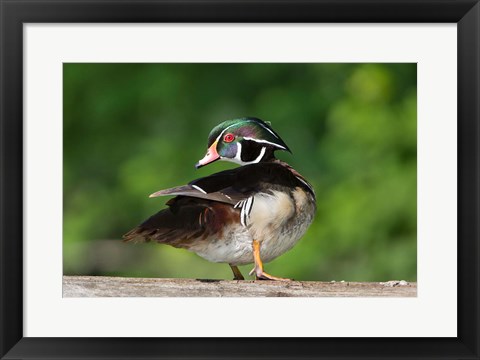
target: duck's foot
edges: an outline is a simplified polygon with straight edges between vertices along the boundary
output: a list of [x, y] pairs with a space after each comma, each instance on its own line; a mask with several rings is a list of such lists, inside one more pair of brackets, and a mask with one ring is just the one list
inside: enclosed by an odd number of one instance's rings
[[234, 275], [234, 276], [233, 280], [245, 280], [242, 274], [238, 268], [237, 266], [229, 265], [231, 268]]
[[286, 278], [277, 277], [269, 274], [255, 267], [250, 271], [249, 275], [251, 275], [255, 274], [256, 280], [264, 280], [283, 281], [292, 281], [292, 279]]
[[258, 241], [254, 240], [252, 246], [253, 244], [253, 249], [254, 261], [255, 265], [253, 269], [250, 271], [249, 275], [251, 275], [255, 274], [257, 280], [264, 280], [285, 281], [291, 281], [291, 279], [286, 278], [276, 277], [267, 273], [263, 271], [263, 264], [260, 257], [260, 244]]

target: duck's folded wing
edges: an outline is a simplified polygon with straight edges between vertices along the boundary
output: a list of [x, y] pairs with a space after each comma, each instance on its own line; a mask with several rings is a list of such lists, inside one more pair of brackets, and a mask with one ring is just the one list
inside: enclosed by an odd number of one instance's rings
[[233, 223], [238, 219], [238, 210], [227, 204], [205, 200], [179, 196], [169, 201], [170, 207], [160, 211], [124, 235], [124, 241], [154, 241], [171, 245], [175, 247], [188, 248], [193, 243], [200, 241], [208, 241], [213, 238], [218, 239], [221, 235], [223, 230], [226, 225]]
[[301, 177], [297, 172], [293, 173], [291, 168], [277, 163], [258, 163], [244, 166], [237, 168], [216, 173], [209, 176], [197, 179], [186, 185], [158, 191], [150, 196], [153, 197], [171, 195], [177, 195], [195, 197], [235, 205], [247, 200], [254, 193], [276, 186], [292, 187], [299, 186], [307, 188], [308, 184]]
[[235, 205], [249, 197], [252, 192], [247, 189], [239, 188], [236, 186], [239, 168], [236, 169], [228, 170], [195, 180], [186, 185], [171, 188], [158, 191], [150, 195], [150, 197], [166, 196], [170, 195], [183, 196], [187, 196], [215, 201]]
[[174, 195], [179, 196], [188, 196], [203, 199], [216, 201], [233, 205], [239, 201], [234, 199], [226, 193], [229, 191], [224, 193], [220, 191], [216, 192], [208, 193], [201, 188], [197, 186], [193, 185], [185, 185], [182, 186], [161, 190], [154, 193], [149, 196], [154, 197]]

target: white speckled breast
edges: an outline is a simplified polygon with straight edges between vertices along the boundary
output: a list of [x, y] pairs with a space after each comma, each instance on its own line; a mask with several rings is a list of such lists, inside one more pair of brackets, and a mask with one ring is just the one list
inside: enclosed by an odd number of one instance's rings
[[[283, 254], [294, 246], [305, 233], [308, 227], [312, 223], [316, 208], [315, 201], [312, 195], [297, 187], [290, 193], [279, 191], [272, 191], [271, 194], [263, 193], [256, 194], [245, 226], [238, 224], [226, 228], [221, 239], [207, 239], [199, 242], [189, 249], [209, 261], [228, 263], [232, 265], [245, 265], [253, 262], [253, 252], [252, 243], [254, 239], [261, 242], [260, 255], [263, 262], [268, 262]], [[241, 216], [241, 209], [238, 209], [239, 217]]]

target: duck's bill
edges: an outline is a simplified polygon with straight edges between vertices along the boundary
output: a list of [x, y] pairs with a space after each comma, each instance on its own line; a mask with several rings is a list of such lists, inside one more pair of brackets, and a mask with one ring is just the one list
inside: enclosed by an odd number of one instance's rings
[[208, 164], [220, 159], [220, 157], [216, 149], [217, 142], [215, 141], [209, 148], [204, 158], [197, 162], [195, 166], [197, 169]]

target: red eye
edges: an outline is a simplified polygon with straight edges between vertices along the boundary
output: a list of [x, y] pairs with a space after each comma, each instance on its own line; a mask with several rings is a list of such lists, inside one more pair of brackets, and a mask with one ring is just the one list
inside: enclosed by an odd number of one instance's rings
[[233, 141], [235, 137], [234, 136], [233, 134], [229, 133], [225, 135], [224, 138], [224, 142], [225, 142], [229, 143]]

